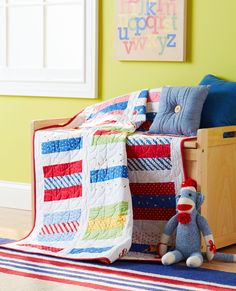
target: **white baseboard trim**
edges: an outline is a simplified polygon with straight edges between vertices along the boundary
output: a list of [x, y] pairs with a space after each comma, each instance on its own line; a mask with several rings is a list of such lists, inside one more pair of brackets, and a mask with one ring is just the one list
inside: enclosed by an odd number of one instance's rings
[[31, 185], [26, 183], [22, 183], [6, 181], [0, 181], [0, 207], [4, 207], [11, 208], [27, 210], [32, 210]]

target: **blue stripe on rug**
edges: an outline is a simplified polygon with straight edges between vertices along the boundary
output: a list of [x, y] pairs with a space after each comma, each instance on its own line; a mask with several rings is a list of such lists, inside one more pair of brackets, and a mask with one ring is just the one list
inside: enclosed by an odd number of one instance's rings
[[223, 284], [235, 287], [236, 285], [236, 273], [225, 272], [201, 268], [191, 269], [187, 267], [178, 265], [166, 266], [161, 265], [163, 264], [153, 263], [142, 263], [132, 262], [118, 261], [114, 263], [113, 262], [112, 267], [120, 270], [125, 269], [131, 270], [133, 271], [144, 272], [149, 275], [153, 274], [157, 274], [167, 276], [171, 276], [180, 278], [196, 280], [200, 280], [206, 282], [210, 282], [219, 284]]
[[[55, 276], [53, 275], [59, 276], [63, 276], [64, 278], [88, 280], [88, 275], [83, 272], [77, 271], [71, 271], [66, 269], [65, 273], [63, 269], [58, 271], [58, 269], [53, 267], [43, 266], [38, 266], [37, 264], [27, 263], [22, 263], [14, 260], [10, 260], [0, 259], [2, 265], [8, 267], [12, 267], [21, 271], [26, 271], [35, 272], [48, 275]], [[89, 274], [89, 280], [96, 284], [97, 282], [101, 283], [112, 284], [111, 288], [112, 287], [133, 287], [137, 289], [143, 290], [158, 291], [160, 287], [162, 288], [166, 288], [166, 286], [158, 282], [158, 286], [156, 283], [143, 282], [139, 284], [138, 280], [134, 280], [127, 278], [113, 278], [110, 276], [99, 274], [99, 276], [96, 274], [94, 277]], [[168, 285], [168, 290], [189, 290], [182, 287], [181, 288], [175, 287], [169, 287]]]

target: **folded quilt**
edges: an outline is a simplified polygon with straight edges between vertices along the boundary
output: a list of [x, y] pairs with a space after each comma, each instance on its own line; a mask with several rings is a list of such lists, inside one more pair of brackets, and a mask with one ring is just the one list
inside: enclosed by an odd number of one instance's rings
[[96, 259], [110, 263], [122, 257], [141, 257], [140, 252], [153, 257], [153, 249], [164, 226], [165, 221], [173, 215], [175, 210], [174, 197], [181, 184], [184, 176], [181, 148], [184, 137], [156, 136], [135, 132], [146, 119], [146, 110], [148, 95], [148, 90], [143, 90], [88, 107], [73, 118], [65, 126], [56, 126], [35, 131], [34, 142], [35, 207], [35, 222], [31, 233], [23, 240], [13, 243], [7, 243], [4, 247], [25, 252], [45, 254], [72, 259]]
[[[178, 191], [185, 176], [182, 153], [183, 142], [187, 138], [178, 136], [179, 137], [152, 134], [140, 132], [136, 132], [128, 136], [127, 141], [127, 145], [128, 169], [132, 201], [133, 215], [133, 229], [131, 250], [123, 259], [154, 260], [158, 251], [157, 246], [166, 223], [176, 212], [175, 195]], [[172, 247], [174, 244], [174, 236], [169, 243]]]

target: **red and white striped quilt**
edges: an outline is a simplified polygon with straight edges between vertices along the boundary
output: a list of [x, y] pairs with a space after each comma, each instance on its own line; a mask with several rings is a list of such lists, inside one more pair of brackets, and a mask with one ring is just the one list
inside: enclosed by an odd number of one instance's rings
[[181, 148], [184, 137], [162, 136], [139, 132], [135, 132], [146, 120], [150, 121], [158, 107], [161, 89], [149, 91], [145, 90], [129, 94], [88, 107], [63, 126], [56, 126], [39, 130], [35, 134], [34, 140], [35, 202], [35, 222], [32, 232], [23, 240], [5, 245], [5, 248], [15, 249], [24, 252], [38, 253], [73, 259], [98, 259], [105, 262], [112, 262], [121, 257], [153, 259], [156, 251], [156, 245], [165, 223], [175, 212], [175, 194], [178, 190], [184, 177], [184, 171]]

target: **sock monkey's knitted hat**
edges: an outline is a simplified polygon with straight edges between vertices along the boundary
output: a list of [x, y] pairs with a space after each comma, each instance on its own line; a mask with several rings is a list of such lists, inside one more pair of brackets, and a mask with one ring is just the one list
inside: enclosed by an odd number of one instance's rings
[[188, 178], [184, 181], [183, 182], [181, 186], [182, 189], [188, 189], [194, 192], [198, 191], [197, 190], [197, 182], [194, 180], [190, 178]]

